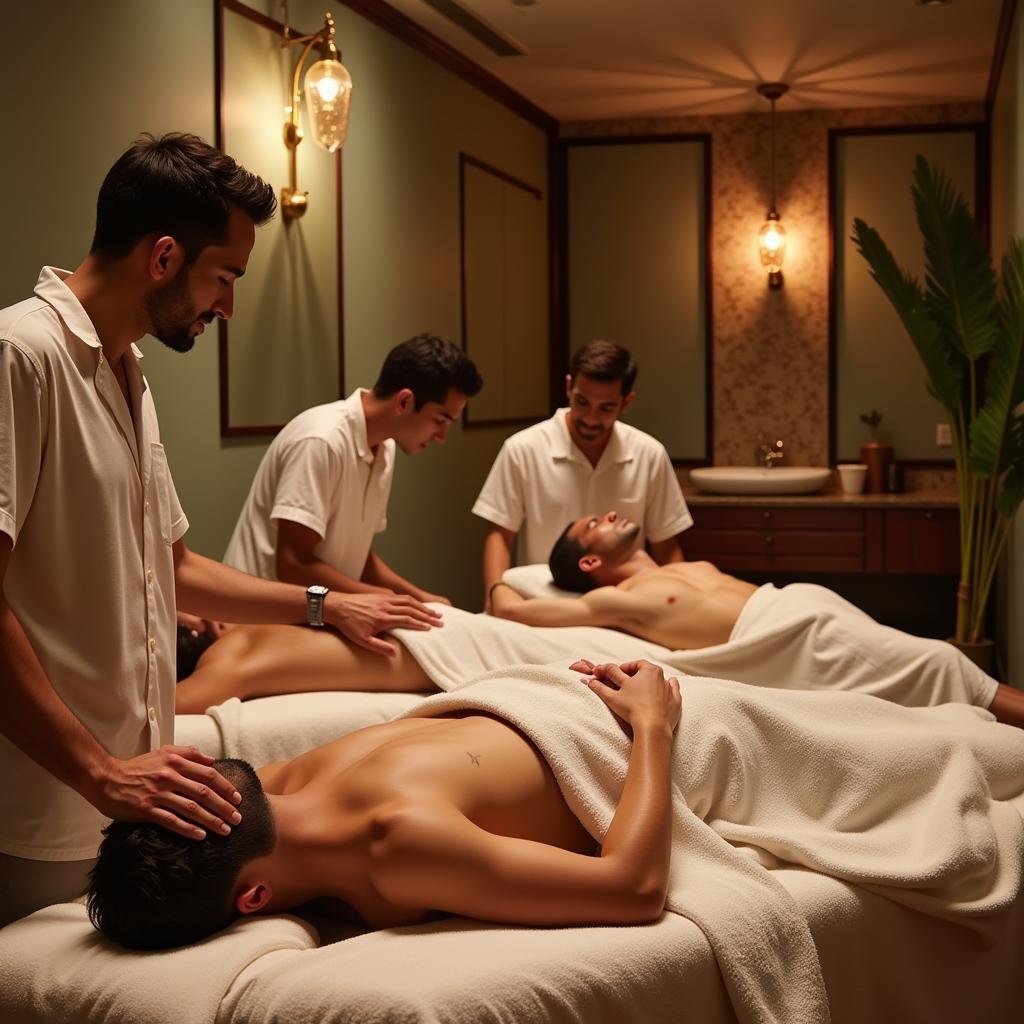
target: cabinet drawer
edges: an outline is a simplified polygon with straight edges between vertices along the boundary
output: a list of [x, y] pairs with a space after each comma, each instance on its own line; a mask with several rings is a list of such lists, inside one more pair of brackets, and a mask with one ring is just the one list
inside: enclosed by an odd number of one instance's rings
[[836, 572], [864, 572], [864, 531], [840, 530], [776, 530], [769, 528], [754, 530], [704, 529], [695, 526], [684, 535], [684, 550], [688, 559], [706, 559], [725, 571]]
[[860, 509], [822, 508], [792, 508], [773, 506], [746, 506], [738, 507], [716, 506], [706, 506], [691, 509], [695, 525], [689, 533], [701, 529], [738, 530], [805, 531], [862, 531], [864, 527], [864, 511]]
[[[890, 509], [878, 514], [882, 522], [870, 522], [869, 533], [882, 538], [882, 571], [890, 573], [947, 574], [956, 575], [959, 571], [959, 512], [953, 508], [935, 509]], [[874, 571], [875, 558], [869, 558], [869, 571]]]

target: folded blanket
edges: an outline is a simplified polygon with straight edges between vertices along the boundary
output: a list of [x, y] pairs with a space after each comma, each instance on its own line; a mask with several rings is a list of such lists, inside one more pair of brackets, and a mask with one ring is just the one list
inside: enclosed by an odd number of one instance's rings
[[879, 624], [835, 593], [817, 585], [794, 584], [778, 589], [768, 583], [752, 595], [738, 618], [728, 642], [697, 650], [671, 650], [619, 631], [592, 627], [536, 627], [437, 605], [445, 621], [444, 629], [427, 631], [398, 630], [394, 632], [440, 689], [452, 690], [486, 672], [511, 664], [569, 662], [583, 656], [595, 661], [620, 661], [644, 658], [670, 665], [676, 673], [727, 679], [762, 687], [809, 690], [821, 689], [863, 692], [907, 706], [930, 706], [952, 702], [988, 707], [996, 691], [996, 684], [949, 643], [916, 637]]
[[[986, 713], [960, 704], [931, 709], [905, 709], [855, 693], [814, 694], [736, 686], [723, 680], [683, 680], [683, 714], [674, 748], [673, 853], [667, 907], [701, 927], [714, 952], [739, 1021], [821, 1023], [830, 1018], [814, 942], [794, 901], [771, 876], [765, 864], [796, 863], [863, 886], [922, 913], [961, 924], [994, 943], [1011, 917], [1018, 929], [1024, 843], [1024, 732], [994, 723]], [[554, 666], [515, 666], [493, 672], [457, 692], [430, 696], [405, 716], [422, 717], [468, 708], [485, 711], [507, 720], [531, 739], [551, 766], [567, 804], [598, 842], [606, 835], [628, 767], [629, 742], [599, 698], [581, 684], [579, 675]]]
[[904, 705], [921, 707], [953, 702], [989, 707], [998, 685], [952, 645], [944, 641], [917, 637], [881, 624], [832, 591], [818, 585], [798, 583], [779, 588], [769, 583], [759, 588], [746, 603], [727, 643], [692, 651], [676, 651], [667, 659], [678, 671], [764, 686], [795, 689], [838, 689], [866, 693]]
[[635, 659], [664, 660], [673, 654], [668, 649], [615, 630], [592, 627], [534, 627], [484, 614], [473, 614], [454, 607], [433, 605], [443, 615], [444, 627], [427, 631], [395, 630], [394, 635], [410, 652], [434, 683], [442, 690], [453, 690], [489, 671], [513, 664], [562, 662], [564, 666], [581, 657], [597, 661], [622, 661]]
[[[178, 742], [194, 742], [212, 756], [241, 758], [258, 767], [277, 761], [287, 760], [357, 729], [383, 723], [416, 704], [423, 695], [396, 692], [329, 691], [272, 696], [245, 702], [232, 698], [209, 709], [206, 716], [178, 716], [176, 738]], [[202, 740], [192, 719], [215, 722], [216, 742], [204, 733]]]

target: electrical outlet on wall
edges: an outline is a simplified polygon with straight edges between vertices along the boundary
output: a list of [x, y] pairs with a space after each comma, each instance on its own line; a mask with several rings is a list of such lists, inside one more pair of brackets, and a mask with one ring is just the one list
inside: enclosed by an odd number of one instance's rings
[[935, 444], [940, 447], [952, 447], [952, 438], [950, 424], [948, 423], [940, 422], [936, 423], [935, 438]]

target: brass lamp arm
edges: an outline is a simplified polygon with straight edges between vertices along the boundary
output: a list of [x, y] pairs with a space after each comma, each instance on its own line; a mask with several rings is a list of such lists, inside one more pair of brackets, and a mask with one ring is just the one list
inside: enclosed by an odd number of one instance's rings
[[[298, 126], [298, 108], [300, 100], [299, 83], [302, 69], [309, 52], [316, 42], [322, 38], [324, 30], [321, 31], [312, 35], [285, 40], [282, 46], [300, 43], [306, 40], [306, 44], [295, 66], [291, 86], [290, 123], [293, 128]], [[301, 139], [300, 134], [292, 144], [296, 146]], [[286, 132], [286, 142], [288, 134]]]

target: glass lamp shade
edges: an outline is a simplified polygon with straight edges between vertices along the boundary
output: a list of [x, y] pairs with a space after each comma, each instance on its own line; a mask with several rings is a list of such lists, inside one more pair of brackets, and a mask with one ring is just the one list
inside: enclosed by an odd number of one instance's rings
[[774, 274], [781, 270], [785, 255], [786, 239], [786, 233], [785, 229], [777, 217], [769, 217], [760, 229], [758, 238], [760, 259], [763, 265], [769, 272]]
[[347, 70], [338, 60], [324, 59], [314, 64], [309, 70], [305, 78], [305, 95], [310, 129], [316, 142], [329, 152], [334, 152], [342, 146], [347, 136], [352, 80]]

